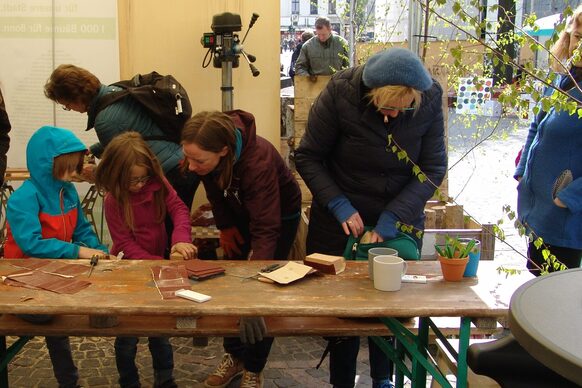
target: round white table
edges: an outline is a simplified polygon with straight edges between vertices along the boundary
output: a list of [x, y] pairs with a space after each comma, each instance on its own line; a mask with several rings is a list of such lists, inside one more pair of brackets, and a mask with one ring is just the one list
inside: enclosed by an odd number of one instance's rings
[[554, 371], [577, 384], [582, 385], [582, 268], [548, 274], [529, 281], [518, 288], [511, 298], [509, 320], [511, 331], [520, 344], [524, 348], [536, 359]]

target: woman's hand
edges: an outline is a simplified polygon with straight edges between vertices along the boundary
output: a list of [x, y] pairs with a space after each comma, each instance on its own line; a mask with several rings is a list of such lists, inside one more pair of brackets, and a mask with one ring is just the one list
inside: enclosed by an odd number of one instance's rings
[[197, 257], [197, 247], [194, 245], [190, 243], [179, 242], [179, 243], [174, 244], [171, 249], [170, 255], [174, 253], [178, 253], [183, 256], [184, 260], [188, 260], [193, 259]]
[[356, 212], [350, 216], [347, 220], [342, 223], [342, 227], [346, 235], [350, 235], [350, 233], [357, 237], [364, 232], [364, 224], [358, 212]]

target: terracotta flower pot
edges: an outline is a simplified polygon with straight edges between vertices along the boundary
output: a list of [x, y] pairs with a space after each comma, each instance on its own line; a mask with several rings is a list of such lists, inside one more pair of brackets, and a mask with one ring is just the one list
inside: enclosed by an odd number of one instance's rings
[[470, 257], [460, 258], [449, 258], [443, 257], [437, 254], [439, 260], [441, 264], [441, 269], [443, 274], [443, 278], [447, 281], [459, 281], [463, 279], [463, 275], [467, 264]]

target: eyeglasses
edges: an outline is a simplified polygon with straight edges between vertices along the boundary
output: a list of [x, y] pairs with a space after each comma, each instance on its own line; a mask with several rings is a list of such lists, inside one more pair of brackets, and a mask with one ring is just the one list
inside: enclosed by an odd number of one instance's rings
[[413, 111], [417, 108], [413, 107], [404, 107], [406, 108], [398, 107], [387, 106], [384, 106], [380, 107], [380, 110], [388, 110], [397, 111], [402, 113], [406, 112]]
[[149, 176], [145, 176], [141, 177], [133, 178], [129, 180], [129, 184], [132, 186], [135, 186], [141, 183], [147, 183], [151, 177]]

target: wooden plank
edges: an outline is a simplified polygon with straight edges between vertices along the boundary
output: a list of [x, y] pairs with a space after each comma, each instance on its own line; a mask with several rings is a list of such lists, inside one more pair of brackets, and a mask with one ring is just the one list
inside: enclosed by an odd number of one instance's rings
[[452, 204], [454, 203], [449, 203], [445, 205], [444, 227], [448, 229], [452, 229], [463, 228], [464, 224], [463, 213], [463, 209], [462, 205]]
[[294, 124], [294, 130], [293, 137], [294, 137], [299, 140], [295, 143], [298, 145], [306, 130], [307, 126], [307, 119], [303, 120], [296, 120]]
[[[89, 317], [85, 315], [66, 315], [56, 316], [52, 322], [45, 324], [35, 324], [27, 322], [13, 315], [3, 315], [0, 319], [0, 335], [17, 336], [29, 335], [33, 336], [42, 335], [95, 336], [101, 337], [124, 336], [169, 336], [173, 337], [190, 336], [239, 336], [238, 317], [232, 316], [194, 317], [195, 327], [185, 328], [177, 328], [177, 318], [169, 316], [148, 317], [144, 316], [118, 316], [118, 326], [107, 328], [94, 328], [89, 325]], [[276, 336], [328, 336], [332, 335], [349, 336], [383, 336], [392, 334], [378, 319], [370, 318], [301, 317], [265, 317], [269, 335]], [[445, 335], [453, 335], [458, 334], [459, 318], [440, 317], [433, 320]], [[492, 328], [472, 327], [472, 334], [493, 334], [502, 330], [501, 326], [497, 325]], [[410, 318], [402, 320], [403, 325], [415, 333], [418, 327], [418, 318]]]
[[321, 91], [327, 84], [331, 78], [331, 76], [324, 76], [318, 75], [315, 81], [313, 81], [307, 76], [295, 76], [294, 81], [294, 93], [295, 99], [300, 98], [308, 98], [313, 99], [318, 96]]
[[296, 124], [298, 120], [299, 121], [307, 121], [311, 107], [315, 99], [309, 98], [298, 98], [296, 97], [294, 101], [295, 105], [294, 118]]

